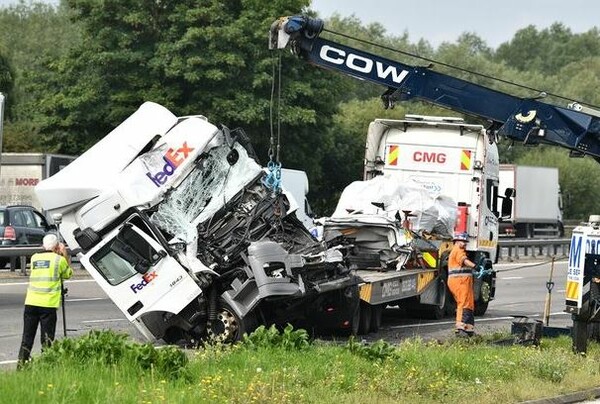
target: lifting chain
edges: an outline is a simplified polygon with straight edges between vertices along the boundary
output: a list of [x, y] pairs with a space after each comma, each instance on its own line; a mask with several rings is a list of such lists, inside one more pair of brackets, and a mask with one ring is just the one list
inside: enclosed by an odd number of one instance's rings
[[[281, 56], [279, 53], [278, 57], [273, 59], [273, 74], [270, 105], [270, 143], [268, 153], [269, 157], [269, 161], [267, 165], [267, 173], [262, 180], [263, 185], [276, 194], [281, 193], [281, 167], [282, 165], [279, 158], [280, 152], [280, 142], [281, 90]], [[275, 100], [275, 84], [277, 81], [277, 98], [277, 141], [275, 141], [273, 125], [273, 112]], [[277, 80], [275, 75], [277, 68]]]

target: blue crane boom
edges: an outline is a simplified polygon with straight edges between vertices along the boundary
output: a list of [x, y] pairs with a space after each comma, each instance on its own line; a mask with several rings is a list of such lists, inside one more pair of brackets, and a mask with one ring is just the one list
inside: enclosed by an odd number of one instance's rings
[[489, 129], [493, 135], [505, 137], [528, 144], [542, 143], [561, 146], [570, 150], [573, 156], [590, 155], [600, 163], [600, 111], [572, 102], [566, 108], [543, 102], [536, 98], [522, 98], [435, 71], [432, 66], [413, 66], [379, 56], [320, 37], [324, 24], [322, 20], [301, 15], [279, 18], [271, 25], [269, 48], [274, 49], [290, 48], [295, 54], [312, 64], [387, 87], [382, 97], [386, 107], [392, 106], [395, 101], [417, 99], [473, 116], [489, 120], [492, 124]]

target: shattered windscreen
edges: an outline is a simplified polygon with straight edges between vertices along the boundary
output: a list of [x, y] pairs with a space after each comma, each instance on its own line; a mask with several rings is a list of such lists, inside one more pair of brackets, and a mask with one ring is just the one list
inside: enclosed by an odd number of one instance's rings
[[[248, 154], [244, 148], [236, 142], [231, 149], [226, 143], [210, 150], [205, 157], [178, 187], [171, 192], [159, 206], [158, 211], [152, 215], [151, 221], [164, 231], [188, 243], [193, 242], [197, 236], [197, 225], [209, 219], [232, 198], [249, 183], [258, 176], [262, 169]], [[231, 160], [231, 154], [235, 155], [236, 151], [239, 157]], [[232, 165], [228, 161], [232, 161], [236, 160]]]

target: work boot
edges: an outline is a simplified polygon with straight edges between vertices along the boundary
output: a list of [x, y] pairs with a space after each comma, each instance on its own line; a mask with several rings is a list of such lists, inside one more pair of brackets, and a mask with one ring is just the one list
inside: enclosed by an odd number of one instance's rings
[[464, 330], [460, 329], [456, 330], [455, 331], [455, 336], [459, 338], [470, 338], [473, 334], [472, 332], [468, 332]]

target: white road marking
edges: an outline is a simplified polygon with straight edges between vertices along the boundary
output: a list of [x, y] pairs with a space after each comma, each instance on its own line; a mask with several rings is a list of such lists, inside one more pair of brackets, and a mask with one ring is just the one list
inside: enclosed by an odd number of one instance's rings
[[108, 322], [112, 322], [129, 321], [126, 319], [102, 319], [100, 320], [90, 320], [82, 321], [82, 323], [99, 323]]
[[[4, 283], [0, 283], [0, 287], [5, 286], [23, 285], [27, 285], [30, 283], [28, 282], [2, 282]], [[95, 282], [95, 280], [91, 279], [85, 279], [83, 280], [67, 280], [65, 283], [66, 285], [74, 283], [80, 283]]]
[[91, 301], [104, 300], [108, 300], [108, 298], [102, 297], [97, 297], [95, 298], [90, 298], [72, 299], [67, 299], [66, 302], [74, 302]]
[[17, 363], [17, 360], [9, 360], [5, 361], [0, 361], [0, 365], [14, 364]]
[[524, 277], [515, 276], [513, 277], [500, 277], [497, 279], [504, 280], [509, 280], [524, 279]]

